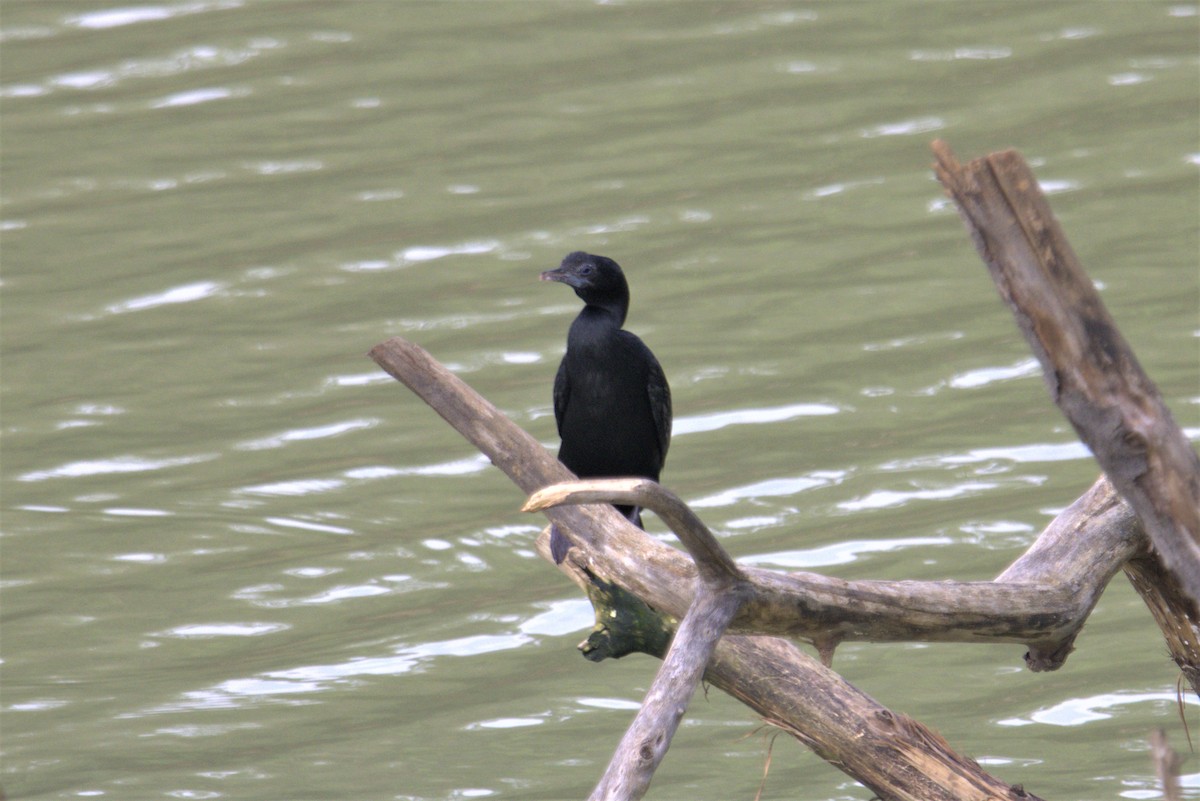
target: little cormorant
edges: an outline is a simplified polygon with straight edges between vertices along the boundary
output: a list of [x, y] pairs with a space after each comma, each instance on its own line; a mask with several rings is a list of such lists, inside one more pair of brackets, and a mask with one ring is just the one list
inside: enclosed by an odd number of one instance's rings
[[[658, 360], [640, 338], [622, 328], [629, 306], [629, 288], [620, 266], [610, 258], [575, 251], [564, 258], [559, 268], [541, 273], [541, 279], [570, 285], [586, 304], [569, 328], [567, 349], [556, 376], [553, 393], [555, 416], [561, 443], [558, 459], [579, 477], [643, 477], [658, 480], [668, 450], [672, 421], [670, 389]], [[552, 526], [550, 551], [560, 564], [571, 544]], [[640, 507], [615, 507], [640, 528]]]

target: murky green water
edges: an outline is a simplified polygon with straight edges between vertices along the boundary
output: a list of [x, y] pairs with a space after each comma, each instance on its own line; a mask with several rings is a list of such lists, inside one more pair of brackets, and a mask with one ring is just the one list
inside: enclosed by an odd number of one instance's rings
[[[1194, 3], [303, 3], [227, 0], [120, 5], [7, 1], [0, 5], [2, 344], [3, 784], [10, 798], [561, 799], [587, 795], [658, 664], [646, 657], [592, 666], [573, 650], [591, 619], [575, 590], [531, 552], [541, 520], [520, 514], [518, 491], [363, 354], [396, 333], [418, 341], [553, 448], [550, 383], [577, 300], [536, 275], [575, 248], [617, 257], [634, 286], [630, 325], [654, 347], [674, 388], [677, 428], [663, 481], [694, 503], [735, 554], [765, 565], [857, 578], [991, 578], [1094, 478], [1096, 468], [1049, 401], [1026, 348], [930, 171], [929, 140], [945, 137], [964, 159], [1014, 145], [1034, 164], [1078, 253], [1182, 424], [1200, 435], [1198, 234], [1198, 16]], [[846, 644], [835, 667], [882, 702], [923, 720], [1005, 779], [1052, 799], [1157, 798], [1145, 737], [1157, 725], [1186, 749], [1175, 701], [1176, 673], [1141, 602], [1118, 576], [1059, 673], [1024, 672], [1019, 647]], [[695, 703], [652, 789], [651, 798], [753, 798], [762, 773], [768, 736], [747, 709], [715, 692]], [[871, 794], [783, 737], [775, 744], [764, 799], [868, 799]]]

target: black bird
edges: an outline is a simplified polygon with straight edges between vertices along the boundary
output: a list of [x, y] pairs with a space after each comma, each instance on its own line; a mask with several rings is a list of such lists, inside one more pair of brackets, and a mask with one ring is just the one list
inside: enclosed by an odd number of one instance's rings
[[[615, 260], [575, 251], [565, 256], [559, 268], [541, 273], [541, 279], [562, 282], [573, 288], [586, 305], [569, 328], [567, 349], [556, 376], [553, 393], [555, 417], [561, 442], [558, 458], [579, 477], [643, 477], [658, 480], [668, 450], [672, 421], [671, 392], [659, 362], [638, 336], [622, 329], [628, 309], [630, 296], [625, 276]], [[571, 544], [552, 527], [551, 552], [560, 564]], [[615, 507], [641, 528], [640, 507]]]

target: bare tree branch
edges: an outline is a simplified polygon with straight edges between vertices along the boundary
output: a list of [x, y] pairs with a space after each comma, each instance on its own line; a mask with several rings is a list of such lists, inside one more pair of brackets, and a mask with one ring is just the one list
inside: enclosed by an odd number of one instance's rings
[[1041, 365], [1052, 397], [1117, 488], [1136, 511], [1157, 550], [1194, 603], [1200, 601], [1200, 460], [1102, 303], [1093, 284], [1080, 265], [1027, 164], [1015, 150], [1002, 151], [961, 166], [945, 142], [934, 142], [937, 175], [956, 204], [980, 255]]
[[574, 505], [592, 503], [605, 503], [635, 505], [654, 511], [678, 537], [693, 558], [702, 580], [711, 583], [722, 581], [739, 582], [745, 579], [744, 573], [723, 548], [698, 516], [677, 496], [653, 480], [635, 479], [596, 479], [555, 484], [544, 488], [533, 494], [522, 507], [522, 511], [532, 512], [563, 505]]
[[[1044, 546], [1053, 559], [1064, 558], [1094, 538], [1104, 542], [1085, 562], [1103, 567], [1067, 590], [1050, 587], [1040, 579], [1063, 574], [1051, 565], [1041, 572], [1028, 564], [1018, 572], [1038, 580], [992, 586], [991, 582], [848, 582], [808, 573], [785, 575], [746, 568], [742, 572], [769, 590], [755, 614], [776, 628], [810, 637], [887, 639], [926, 638], [1063, 643], [1075, 635], [1122, 554], [1136, 550], [1142, 540], [1129, 514], [1100, 487], [1071, 509], [1072, 521], [1046, 531], [1052, 538], [1078, 537], [1078, 544], [1054, 543]], [[806, 743], [824, 758], [886, 798], [907, 801], [982, 801], [986, 799], [1036, 799], [1022, 789], [1010, 787], [951, 750], [934, 732], [886, 708], [786, 641], [769, 637], [725, 635], [717, 644], [704, 677]], [[612, 581], [669, 618], [683, 619], [695, 593], [696, 568], [689, 557], [648, 537], [607, 505], [549, 507], [543, 512], [578, 544], [559, 568], [585, 587]], [[543, 447], [417, 346], [397, 337], [372, 349], [372, 358], [403, 381], [522, 487], [531, 491], [571, 477]], [[980, 593], [965, 605], [964, 622], [955, 624], [954, 589]], [[1024, 620], [987, 603], [1022, 604], [1043, 614]], [[1088, 523], [1093, 511], [1107, 524]], [[545, 532], [538, 545], [548, 558]], [[872, 619], [878, 614], [891, 620], [882, 624]], [[783, 617], [790, 603], [792, 623]]]
[[[374, 347], [370, 356], [427, 402], [529, 495], [526, 510], [541, 510], [575, 545], [559, 568], [585, 589], [597, 608], [598, 626], [583, 648], [590, 659], [642, 650], [665, 659], [650, 692], [591, 798], [632, 800], [643, 796], [702, 675], [886, 799], [933, 801], [1036, 798], [1019, 787], [1010, 787], [956, 753], [934, 732], [881, 706], [828, 668], [835, 646], [844, 639], [1021, 642], [1029, 645], [1026, 662], [1035, 671], [1061, 667], [1099, 596], [1117, 570], [1124, 569], [1165, 633], [1174, 658], [1200, 693], [1200, 462], [1098, 299], [1020, 155], [1007, 151], [960, 166], [943, 143], [935, 143], [938, 175], [956, 201], [977, 247], [1042, 365], [1052, 395], [1114, 482], [1102, 478], [1048, 526], [1029, 550], [991, 582], [850, 582], [810, 573], [785, 574], [736, 565], [687, 504], [652, 481], [627, 480], [579, 482], [539, 444], [420, 348], [397, 337]], [[678, 536], [692, 558], [645, 535], [606, 504], [629, 503], [653, 509]], [[800, 652], [793, 644], [763, 634], [779, 634], [816, 643], [825, 665]], [[546, 531], [537, 546], [548, 557]]]
[[906, 641], [1019, 642], [1030, 646], [1027, 662], [1033, 670], [1052, 670], [1063, 664], [1077, 633], [1112, 576], [1144, 546], [1144, 539], [1129, 509], [1103, 478], [1047, 529], [1034, 546], [992, 582], [843, 581], [811, 573], [788, 574], [734, 565], [702, 522], [671, 491], [645, 479], [594, 479], [553, 485], [534, 494], [523, 508], [531, 512], [567, 503], [618, 503], [642, 506], [658, 514], [688, 547], [698, 565], [708, 565], [710, 559], [728, 560], [728, 572], [748, 580], [746, 601], [731, 625], [732, 632], [777, 634], [808, 640], [829, 649], [843, 640]]
[[590, 797], [594, 801], [630, 801], [643, 797], [718, 643], [743, 601], [745, 576], [698, 517], [679, 498], [655, 482], [642, 479], [609, 479], [554, 484], [533, 494], [521, 509], [532, 512], [567, 504], [606, 503], [628, 503], [649, 508], [664, 519], [688, 549], [698, 569], [697, 591], [636, 717], [620, 743], [609, 766]]
[[619, 744], [608, 768], [590, 797], [591, 801], [633, 801], [643, 797], [659, 764], [664, 757], [676, 730], [730, 620], [736, 612], [740, 601], [735, 582], [726, 580], [702, 585], [679, 628], [637, 715]]

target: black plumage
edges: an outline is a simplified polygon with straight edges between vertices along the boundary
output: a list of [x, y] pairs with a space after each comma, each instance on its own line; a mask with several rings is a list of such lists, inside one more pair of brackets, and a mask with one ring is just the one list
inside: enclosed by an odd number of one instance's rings
[[[567, 349], [556, 376], [553, 395], [556, 422], [561, 441], [559, 459], [579, 477], [645, 477], [658, 481], [668, 450], [672, 420], [670, 390], [661, 366], [651, 351], [635, 334], [622, 329], [629, 306], [629, 288], [620, 266], [610, 258], [578, 252], [568, 254], [557, 269], [543, 272], [540, 279], [561, 282], [571, 286], [586, 305], [569, 328]], [[561, 562], [570, 544], [554, 529], [550, 545], [556, 561]], [[641, 527], [640, 508], [617, 506], [617, 510]]]

